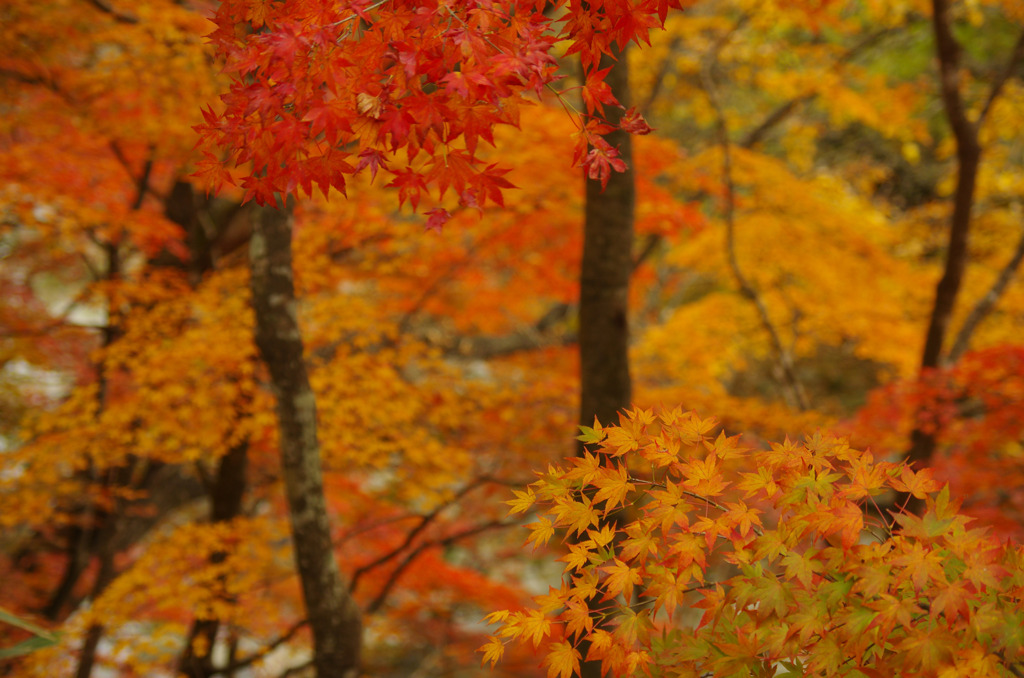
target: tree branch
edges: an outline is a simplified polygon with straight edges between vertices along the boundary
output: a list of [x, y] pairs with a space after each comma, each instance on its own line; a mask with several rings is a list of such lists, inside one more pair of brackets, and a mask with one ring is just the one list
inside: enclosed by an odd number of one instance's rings
[[[780, 105], [771, 113], [756, 127], [748, 132], [738, 144], [742, 148], [750, 149], [762, 141], [765, 136], [776, 126], [803, 104], [814, 100], [820, 95], [820, 91], [812, 91], [796, 97]], [[833, 62], [829, 69], [833, 71], [849, 62], [897, 29], [890, 27], [875, 32], [867, 36], [855, 45], [851, 47]]]
[[390, 574], [388, 579], [372, 602], [366, 607], [365, 614], [372, 614], [378, 611], [383, 605], [394, 586], [404, 572], [416, 559], [421, 553], [429, 548], [447, 546], [460, 540], [492, 529], [510, 527], [519, 523], [497, 520], [493, 520], [453, 534], [441, 539], [424, 541], [411, 551]]
[[802, 411], [807, 411], [808, 405], [804, 390], [797, 376], [791, 355], [782, 342], [779, 332], [772, 321], [762, 298], [751, 282], [747, 279], [738, 262], [735, 245], [735, 188], [732, 176], [732, 164], [728, 132], [724, 112], [719, 99], [711, 70], [725, 44], [747, 19], [746, 14], [729, 32], [722, 36], [706, 56], [700, 72], [706, 94], [716, 115], [716, 138], [722, 152], [722, 173], [725, 186], [724, 214], [726, 225], [726, 244], [728, 263], [743, 296], [747, 297], [755, 307], [763, 327], [768, 334], [782, 373], [784, 390], [792, 404]]
[[997, 79], [993, 82], [988, 96], [979, 115], [978, 122], [979, 126], [983, 123], [991, 109], [992, 106], [1000, 94], [1005, 84], [1012, 75], [1017, 66], [1024, 58], [1024, 31], [1022, 31], [1003, 69]]
[[663, 235], [656, 233], [650, 233], [646, 238], [640, 251], [633, 260], [632, 269], [635, 272], [654, 252], [663, 239]]
[[1014, 253], [1010, 260], [1004, 267], [988, 292], [977, 302], [958, 333], [948, 357], [948, 362], [956, 363], [968, 349], [972, 335], [976, 328], [990, 313], [1010, 283], [1024, 258], [1024, 234], [1023, 232]]
[[681, 37], [677, 35], [671, 39], [668, 48], [668, 53], [660, 65], [649, 93], [644, 102], [639, 108], [640, 113], [645, 117], [656, 100], [664, 83], [664, 80], [668, 74], [672, 60], [678, 47], [681, 43]]
[[403, 543], [367, 564], [356, 569], [351, 576], [349, 587], [350, 592], [354, 592], [360, 578], [366, 573], [395, 558], [408, 548], [417, 537], [446, 509], [453, 505], [472, 490], [479, 486], [474, 484], [469, 484], [464, 487], [449, 500], [441, 504], [429, 513], [421, 516], [420, 521], [413, 529], [408, 532]]
[[301, 629], [309, 624], [308, 619], [302, 619], [291, 626], [284, 634], [268, 644], [264, 646], [257, 652], [250, 656], [230, 663], [224, 667], [215, 669], [210, 675], [212, 676], [221, 675], [228, 675], [242, 668], [249, 666], [258, 661], [266, 657], [270, 652], [292, 639]]
[[117, 21], [121, 23], [132, 24], [139, 24], [139, 19], [135, 15], [125, 12], [114, 7], [106, 0], [87, 0], [87, 2], [101, 11], [111, 16]]

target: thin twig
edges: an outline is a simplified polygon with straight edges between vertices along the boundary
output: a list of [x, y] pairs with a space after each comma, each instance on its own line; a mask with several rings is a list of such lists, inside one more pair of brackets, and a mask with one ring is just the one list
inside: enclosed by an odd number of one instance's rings
[[298, 675], [302, 673], [313, 666], [313, 659], [287, 669], [280, 674], [279, 678], [288, 678], [294, 675]]
[[511, 223], [506, 227], [485, 233], [469, 246], [465, 257], [452, 263], [426, 286], [412, 306], [403, 316], [398, 324], [398, 334], [403, 334], [408, 331], [410, 325], [415, 316], [424, 308], [427, 303], [443, 286], [449, 282], [463, 269], [473, 263], [473, 257], [482, 247], [514, 227]]
[[645, 118], [659, 95], [665, 79], [671, 69], [671, 64], [676, 51], [681, 43], [681, 36], [675, 35], [669, 43], [667, 55], [660, 65], [649, 93], [643, 104], [638, 109]]
[[110, 15], [117, 21], [121, 23], [132, 24], [138, 24], [140, 20], [136, 16], [114, 7], [106, 0], [87, 0], [87, 2], [103, 12]]
[[640, 251], [633, 260], [632, 267], [634, 272], [643, 264], [645, 260], [653, 254], [663, 239], [662, 235], [657, 233], [650, 233], [647, 237]]
[[977, 302], [958, 333], [946, 362], [952, 364], [958, 362], [969, 347], [971, 338], [978, 325], [989, 315], [1013, 278], [1021, 263], [1024, 258], [1024, 232], [1022, 234], [1013, 256], [1004, 267], [988, 292]]
[[997, 79], [993, 82], [988, 96], [978, 118], [979, 127], [984, 121], [996, 99], [998, 98], [1005, 84], [1013, 74], [1019, 64], [1024, 58], [1024, 31], [1022, 31], [1003, 69]]
[[469, 484], [464, 487], [449, 500], [441, 504], [429, 513], [421, 516], [420, 521], [415, 527], [408, 532], [403, 543], [369, 563], [356, 569], [351, 576], [349, 587], [350, 592], [354, 592], [360, 578], [366, 573], [395, 558], [411, 546], [414, 540], [445, 510], [453, 505], [471, 491], [480, 486], [476, 484]]
[[[792, 113], [802, 104], [812, 101], [820, 95], [820, 90], [814, 90], [795, 97], [779, 106], [763, 121], [756, 127], [745, 135], [738, 145], [743, 148], [750, 149], [762, 140], [767, 133]], [[835, 71], [877, 43], [884, 37], [896, 30], [893, 26], [872, 33], [846, 51], [831, 64], [828, 70]]]
[[266, 645], [261, 646], [259, 651], [248, 657], [233, 662], [222, 668], [216, 669], [210, 676], [225, 674], [229, 674], [263, 659], [271, 652], [280, 646], [292, 639], [301, 629], [309, 624], [308, 619], [302, 619], [291, 626], [285, 633]]
[[368, 615], [377, 612], [383, 605], [391, 591], [402, 575], [421, 553], [429, 548], [446, 546], [471, 536], [493, 529], [515, 526], [519, 522], [513, 522], [497, 520], [493, 520], [453, 534], [441, 539], [431, 540], [423, 542], [410, 552], [392, 572], [378, 594], [365, 610]]
[[[378, 0], [377, 2], [362, 9], [362, 12], [365, 13], [379, 8], [391, 0]], [[345, 24], [360, 17], [354, 13], [353, 14], [338, 21], [326, 25], [329, 26], [336, 26]]]
[[725, 187], [725, 196], [723, 209], [726, 226], [726, 246], [728, 263], [741, 292], [755, 306], [763, 327], [768, 334], [782, 372], [784, 392], [788, 394], [790, 401], [802, 412], [809, 408], [803, 387], [797, 376], [791, 354], [783, 344], [779, 332], [772, 321], [762, 298], [752, 283], [748, 280], [740, 267], [736, 253], [735, 240], [735, 188], [732, 175], [732, 162], [728, 132], [724, 111], [719, 100], [712, 73], [713, 64], [717, 61], [718, 55], [731, 37], [748, 18], [745, 14], [730, 31], [723, 35], [707, 55], [701, 69], [701, 76], [706, 94], [716, 116], [716, 137], [722, 153], [722, 174]]

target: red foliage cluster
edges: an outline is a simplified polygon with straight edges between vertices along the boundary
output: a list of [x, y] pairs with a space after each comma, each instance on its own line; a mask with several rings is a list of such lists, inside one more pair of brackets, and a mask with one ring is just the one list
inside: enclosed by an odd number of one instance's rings
[[[221, 3], [211, 39], [234, 77], [230, 90], [223, 98], [224, 111], [205, 110], [205, 124], [198, 126], [204, 155], [198, 171], [214, 188], [232, 180], [230, 165], [246, 168], [241, 180], [247, 196], [265, 204], [280, 193], [345, 190], [348, 177], [366, 170], [387, 172], [402, 201], [417, 207], [422, 194], [432, 189], [442, 198], [450, 188], [462, 206], [481, 207], [490, 202], [502, 205], [502, 190], [511, 187], [502, 168], [477, 156], [478, 141], [493, 143], [493, 128], [499, 124], [517, 125], [524, 94], [539, 94], [559, 78], [552, 49], [557, 42], [569, 41], [568, 54], [579, 53], [584, 69], [588, 121], [581, 121], [576, 158], [589, 158], [587, 147], [592, 144], [603, 162], [589, 164], [591, 177], [606, 177], [609, 167], [622, 172], [626, 167], [600, 135], [612, 129], [600, 120], [604, 105], [617, 105], [597, 68], [601, 55], [632, 42], [647, 41], [649, 29], [663, 23], [669, 6], [679, 7], [679, 0], [514, 1], [499, 3], [488, 0], [330, 0], [273, 3], [262, 0], [231, 0]], [[642, 133], [650, 128], [635, 114], [628, 118], [629, 132]], [[446, 213], [433, 212], [430, 227], [440, 228]], [[226, 164], [217, 149], [228, 153]]]
[[1019, 536], [1024, 519], [1024, 467], [1020, 445], [1024, 432], [1024, 348], [1017, 346], [1001, 346], [966, 354], [960, 362], [948, 369], [930, 371], [919, 380], [895, 382], [874, 393], [854, 424], [853, 437], [872, 443], [875, 450], [898, 455], [904, 452], [909, 432], [913, 426], [936, 436], [940, 450], [930, 464], [938, 477], [949, 482], [955, 496], [962, 497], [965, 511], [984, 520], [1002, 534]]

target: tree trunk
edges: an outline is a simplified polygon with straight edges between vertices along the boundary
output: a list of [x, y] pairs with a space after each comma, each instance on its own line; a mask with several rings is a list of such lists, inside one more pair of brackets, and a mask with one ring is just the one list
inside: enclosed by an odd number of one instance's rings
[[[929, 371], [940, 367], [944, 342], [953, 308], [960, 288], [966, 263], [968, 235], [977, 174], [981, 156], [977, 126], [967, 118], [960, 92], [960, 47], [951, 32], [949, 10], [946, 0], [933, 0], [933, 25], [939, 69], [940, 88], [946, 116], [956, 139], [958, 174], [944, 273], [937, 287], [921, 363], [922, 378]], [[906, 459], [919, 465], [928, 465], [936, 446], [935, 433], [922, 430], [918, 425], [911, 435], [911, 447]]]
[[[231, 448], [220, 460], [216, 477], [210, 488], [210, 523], [228, 522], [241, 514], [246, 484], [246, 472], [248, 464], [248, 439]], [[179, 671], [190, 678], [208, 678], [218, 673], [213, 664], [213, 652], [220, 626], [220, 620], [216, 618], [194, 620], [179, 662]], [[225, 560], [227, 553], [218, 550], [211, 555], [211, 563], [218, 564]], [[222, 587], [218, 593], [223, 599], [231, 600], [225, 589], [223, 580], [217, 584]]]
[[361, 614], [343, 582], [333, 552], [322, 478], [322, 471], [317, 433], [316, 406], [303, 357], [303, 344], [297, 321], [292, 262], [290, 210], [265, 208], [255, 210], [250, 251], [252, 303], [255, 314], [255, 342], [269, 370], [271, 385], [277, 404], [282, 469], [291, 523], [295, 558], [314, 643], [314, 665], [318, 678], [352, 678], [358, 674], [361, 642]]
[[[631, 381], [628, 360], [628, 302], [630, 277], [633, 267], [632, 251], [635, 195], [634, 173], [630, 170], [622, 173], [613, 172], [604, 191], [598, 181], [586, 180], [584, 241], [580, 281], [579, 336], [581, 371], [580, 424], [592, 427], [595, 416], [603, 424], [617, 423], [618, 412], [629, 407], [631, 400]], [[605, 80], [620, 103], [628, 108], [630, 99], [626, 56], [624, 52], [615, 54], [616, 62], [605, 56], [600, 68], [612, 67]], [[632, 165], [631, 136], [618, 129], [606, 136], [607, 141], [619, 150], [620, 156], [628, 165]], [[610, 124], [617, 125], [622, 113], [619, 108], [606, 107], [605, 112]]]
[[[618, 413], [631, 405], [631, 381], [628, 358], [628, 308], [629, 286], [633, 265], [635, 187], [630, 134], [617, 130], [605, 137], [631, 169], [623, 173], [613, 172], [604, 191], [599, 181], [586, 179], [584, 240], [580, 279], [579, 338], [581, 369], [580, 425], [593, 426], [595, 417], [604, 425], [618, 422]], [[630, 102], [626, 51], [613, 54], [616, 60], [603, 56], [600, 68], [612, 67], [605, 79], [618, 101], [628, 109]], [[601, 661], [581, 663], [581, 678], [601, 678]], [[618, 125], [622, 109], [606, 107], [605, 111], [609, 124]], [[580, 648], [585, 659], [588, 649], [588, 644]], [[578, 442], [577, 453], [583, 454], [583, 444]]]

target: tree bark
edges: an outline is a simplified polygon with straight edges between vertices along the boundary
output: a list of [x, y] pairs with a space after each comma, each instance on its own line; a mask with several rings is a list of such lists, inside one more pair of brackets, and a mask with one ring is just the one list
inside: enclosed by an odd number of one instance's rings
[[[228, 522], [241, 514], [246, 485], [246, 472], [248, 464], [248, 439], [232, 447], [220, 460], [216, 477], [210, 488], [210, 523]], [[197, 619], [193, 623], [179, 662], [179, 671], [190, 678], [208, 678], [218, 672], [213, 663], [213, 651], [221, 624], [218, 618]], [[218, 564], [225, 560], [227, 553], [218, 551], [211, 555], [211, 563]], [[218, 594], [223, 599], [232, 600], [225, 590], [224, 581], [217, 583], [222, 587]]]
[[[605, 137], [630, 168], [625, 172], [612, 172], [604, 191], [598, 181], [586, 179], [584, 240], [580, 279], [579, 342], [581, 369], [580, 425], [592, 427], [595, 417], [604, 425], [616, 423], [619, 411], [627, 409], [631, 402], [631, 380], [628, 358], [628, 310], [629, 282], [634, 266], [632, 251], [634, 234], [635, 181], [632, 169], [632, 147], [630, 134], [617, 129]], [[630, 105], [627, 57], [625, 51], [601, 58], [600, 69], [611, 67], [605, 79], [617, 100], [627, 109]], [[581, 678], [601, 678], [601, 661], [581, 663]], [[617, 126], [623, 110], [606, 106], [606, 116], [610, 125]], [[576, 452], [582, 456], [584, 447], [580, 441]], [[585, 659], [588, 647], [585, 643], [581, 649]]]
[[[581, 373], [580, 424], [592, 427], [595, 416], [602, 424], [617, 423], [617, 413], [631, 404], [631, 380], [628, 359], [628, 302], [630, 277], [633, 269], [632, 251], [634, 226], [635, 184], [632, 169], [625, 172], [613, 172], [604, 191], [598, 181], [586, 180], [584, 240], [580, 280], [579, 337]], [[614, 95], [623, 106], [628, 108], [630, 98], [626, 52], [602, 59], [600, 68], [612, 67], [605, 79]], [[620, 157], [631, 167], [633, 160], [630, 134], [617, 129], [606, 136], [607, 141], [619, 150]], [[622, 109], [605, 107], [608, 122], [615, 127], [621, 118]]]
[[971, 338], [975, 330], [979, 325], [992, 311], [1012, 280], [1024, 257], [1024, 235], [1022, 235], [1010, 260], [1004, 267], [988, 292], [977, 302], [958, 333], [949, 354], [947, 359], [950, 364], [955, 364], [969, 348]]
[[[981, 156], [977, 125], [967, 118], [960, 92], [960, 48], [951, 31], [947, 0], [933, 0], [933, 25], [939, 69], [940, 88], [946, 116], [956, 139], [958, 172], [944, 273], [938, 284], [921, 361], [921, 374], [940, 367], [943, 345], [952, 312], [961, 284], [966, 263], [968, 236], [978, 168]], [[922, 465], [928, 464], [936, 447], [936, 435], [917, 426], [912, 433], [907, 460]]]
[[292, 262], [290, 209], [258, 208], [253, 216], [254, 229], [250, 247], [252, 303], [255, 314], [255, 342], [269, 370], [272, 391], [276, 397], [282, 470], [291, 522], [295, 558], [313, 638], [314, 652], [313, 665], [319, 678], [351, 678], [358, 675], [361, 643], [361, 613], [343, 583], [333, 551], [323, 485], [316, 416], [316, 405], [303, 357], [303, 344], [297, 321]]

